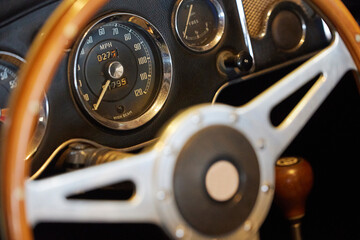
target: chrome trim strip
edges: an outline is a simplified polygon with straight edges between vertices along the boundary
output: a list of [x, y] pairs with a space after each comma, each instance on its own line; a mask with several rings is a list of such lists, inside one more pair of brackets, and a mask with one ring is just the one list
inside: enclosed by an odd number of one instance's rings
[[250, 72], [254, 71], [256, 62], [254, 56], [254, 54], [252, 46], [250, 34], [249, 34], [247, 26], [246, 17], [244, 9], [242, 0], [236, 0], [237, 10], [238, 10], [239, 18], [241, 26], [245, 44], [247, 48], [248, 53], [250, 54], [253, 59], [253, 65], [250, 71]]

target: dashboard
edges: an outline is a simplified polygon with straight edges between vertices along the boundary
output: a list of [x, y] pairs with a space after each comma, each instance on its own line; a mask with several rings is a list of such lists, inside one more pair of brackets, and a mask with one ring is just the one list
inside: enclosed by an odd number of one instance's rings
[[[304, 3], [288, 2], [278, 4], [269, 10], [269, 18], [273, 18], [280, 12], [285, 12], [270, 27], [269, 19], [264, 19], [263, 27], [250, 25], [249, 29], [239, 20], [244, 18], [245, 11], [240, 1], [215, 1], [197, 1], [159, 1], [155, 2], [139, 1], [111, 1], [99, 12], [82, 32], [74, 46], [66, 51], [64, 59], [46, 95], [47, 99], [43, 108], [48, 114], [40, 116], [42, 120], [43, 138], [32, 164], [32, 171], [36, 171], [59, 145], [70, 139], [79, 138], [88, 139], [109, 147], [124, 148], [140, 144], [154, 139], [158, 131], [175, 113], [192, 105], [214, 101], [219, 89], [224, 85], [240, 77], [293, 62], [312, 54], [328, 44], [330, 40], [324, 29], [324, 22], [312, 12], [306, 12]], [[32, 5], [33, 10], [1, 27], [0, 47], [2, 51], [24, 58], [33, 39], [46, 19], [56, 7], [59, 2], [51, 2]], [[254, 64], [242, 71], [231, 62], [225, 67], [224, 62], [239, 53], [247, 54]], [[277, 25], [288, 18], [293, 21], [298, 35], [287, 43], [287, 37]], [[244, 1], [245, 9], [251, 14], [250, 2]], [[106, 84], [106, 80], [109, 80], [105, 92], [100, 100], [101, 91]], [[280, 35], [276, 41], [271, 40], [276, 34]], [[6, 86], [3, 82], [8, 92], [11, 85]], [[190, 11], [190, 6], [194, 6], [194, 11]], [[19, 68], [19, 63], [12, 68]]]
[[[236, 106], [242, 105], [291, 70], [330, 44], [333, 36], [330, 29], [308, 4], [300, 0], [277, 1], [247, 0], [161, 0], [157, 1], [137, 0], [112, 0], [101, 9], [78, 35], [76, 42], [64, 52], [64, 58], [44, 98], [34, 136], [29, 148], [28, 159], [31, 159], [31, 173], [35, 174], [59, 147], [70, 140], [83, 139], [107, 147], [135, 151], [155, 142], [159, 131], [179, 112], [191, 106], [203, 103], [224, 103]], [[22, 64], [26, 64], [26, 55], [34, 39], [49, 16], [59, 4], [59, 1], [20, 0], [8, 2], [0, 1], [0, 124], [5, 121], [9, 95], [16, 86], [17, 72]], [[51, 162], [49, 175], [56, 164]], [[279, 116], [275, 113], [275, 122]]]

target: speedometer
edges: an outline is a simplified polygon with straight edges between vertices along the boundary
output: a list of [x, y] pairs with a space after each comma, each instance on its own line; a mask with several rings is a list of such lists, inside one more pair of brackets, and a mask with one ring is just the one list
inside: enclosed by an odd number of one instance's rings
[[120, 130], [134, 129], [148, 122], [159, 112], [166, 100], [169, 93], [172, 76], [172, 68], [170, 55], [167, 45], [155, 27], [146, 20], [133, 14], [115, 13], [101, 18], [89, 27], [81, 39], [76, 44], [75, 52], [73, 54], [73, 61], [70, 65], [73, 69], [73, 74], [70, 78], [75, 97], [83, 110], [97, 122], [108, 128]]

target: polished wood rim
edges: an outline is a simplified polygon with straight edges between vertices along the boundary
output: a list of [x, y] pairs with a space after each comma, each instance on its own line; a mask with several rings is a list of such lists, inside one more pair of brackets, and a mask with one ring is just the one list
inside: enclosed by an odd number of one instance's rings
[[5, 235], [8, 239], [23, 240], [32, 239], [32, 232], [26, 219], [24, 199], [25, 198], [24, 187], [24, 183], [28, 176], [28, 167], [25, 166], [25, 162], [27, 146], [43, 97], [43, 93], [47, 88], [64, 54], [64, 50], [70, 47], [79, 32], [96, 12], [107, 0], [65, 0], [59, 6], [46, 23], [36, 38], [31, 48], [27, 57], [27, 64], [20, 71], [18, 81], [19, 85], [16, 89], [10, 101], [10, 111], [6, 120], [5, 127], [5, 135], [6, 141], [4, 145], [2, 160], [1, 187], [1, 215], [4, 219], [3, 224], [3, 230]]
[[358, 70], [360, 70], [360, 28], [358, 24], [344, 4], [339, 0], [311, 0], [311, 2], [317, 7], [336, 29], [339, 33], [342, 39], [346, 45], [355, 63]]
[[[1, 182], [1, 216], [5, 219], [3, 231], [8, 239], [20, 239], [27, 240], [32, 239], [32, 232], [26, 220], [24, 200], [25, 196], [24, 189], [24, 183], [28, 176], [28, 169], [25, 165], [26, 147], [32, 131], [32, 127], [39, 109], [44, 92], [47, 88], [64, 54], [64, 50], [71, 46], [76, 36], [98, 9], [104, 4], [107, 0], [64, 0], [40, 32], [31, 48], [27, 58], [27, 64], [19, 73], [19, 84], [11, 100], [10, 110], [5, 127], [5, 133], [6, 141], [3, 147]], [[336, 28], [350, 51], [358, 69], [360, 69], [360, 27], [340, 0], [311, 0]]]

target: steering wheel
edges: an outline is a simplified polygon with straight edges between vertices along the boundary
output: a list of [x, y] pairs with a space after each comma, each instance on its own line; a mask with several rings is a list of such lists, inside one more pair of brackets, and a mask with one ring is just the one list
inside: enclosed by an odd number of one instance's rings
[[[148, 222], [157, 224], [165, 229], [173, 238], [198, 239], [211, 239], [219, 236], [230, 239], [246, 239], [255, 237], [271, 205], [274, 191], [274, 162], [294, 138], [347, 71], [360, 69], [360, 28], [340, 0], [312, 0], [313, 6], [323, 13], [336, 29], [331, 45], [320, 52], [247, 104], [237, 108], [224, 105], [214, 105], [206, 104], [190, 108], [173, 119], [161, 134], [156, 145], [134, 156], [97, 166], [36, 181], [27, 180], [28, 168], [25, 164], [26, 147], [43, 95], [63, 55], [63, 50], [70, 46], [79, 31], [107, 0], [65, 0], [58, 8], [43, 28], [42, 35], [37, 37], [27, 58], [28, 63], [19, 74], [19, 85], [11, 100], [10, 115], [5, 132], [6, 141], [3, 149], [1, 181], [1, 215], [3, 219], [3, 232], [8, 239], [32, 239], [31, 226], [43, 220], [82, 222]], [[125, 181], [132, 180], [136, 187], [136, 194], [127, 201], [82, 200], [66, 199], [70, 195]], [[269, 120], [269, 114], [274, 107], [308, 82], [319, 75], [317, 81], [303, 98], [279, 126], [274, 127]], [[225, 191], [216, 191], [213, 181], [227, 183]], [[231, 173], [226, 176], [222, 173], [224, 169]]]

